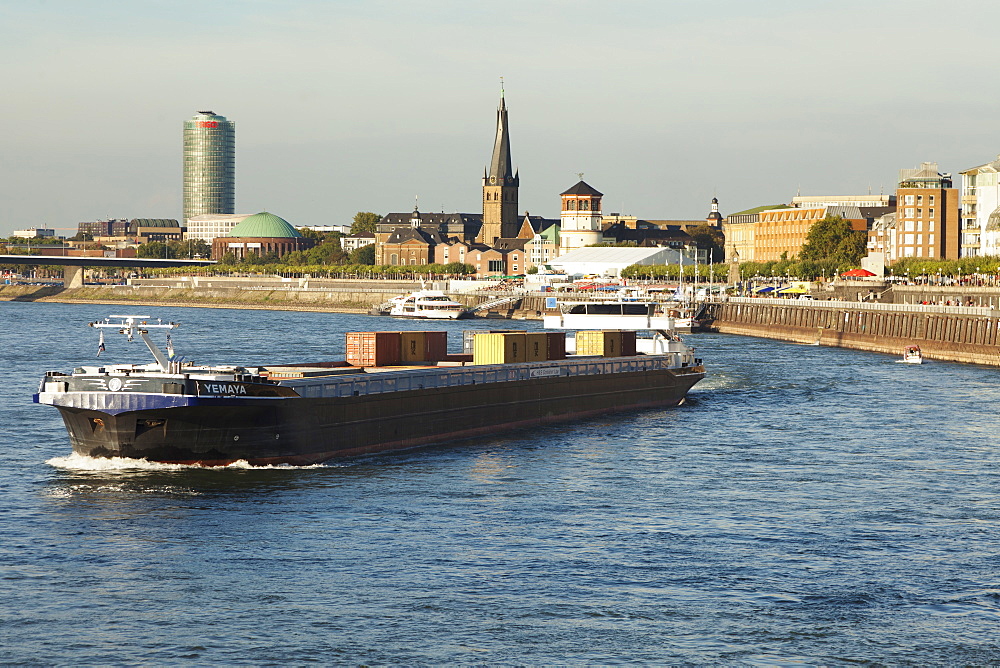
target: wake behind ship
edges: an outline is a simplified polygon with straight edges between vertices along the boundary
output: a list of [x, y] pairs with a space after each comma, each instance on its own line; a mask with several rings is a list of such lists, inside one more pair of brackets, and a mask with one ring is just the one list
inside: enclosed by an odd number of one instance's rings
[[333, 458], [400, 449], [543, 424], [584, 419], [601, 414], [679, 404], [706, 372], [687, 345], [665, 330], [655, 337], [651, 354], [636, 353], [634, 331], [577, 332], [575, 355], [565, 355], [565, 332], [484, 332], [471, 336], [472, 354], [447, 355], [447, 332], [348, 332], [346, 360], [256, 367], [183, 365], [162, 352], [149, 337], [150, 330], [175, 328], [177, 323], [151, 322], [148, 316], [112, 316], [90, 325], [103, 330], [117, 330], [131, 339], [141, 337], [156, 360], [148, 365], [81, 366], [70, 373], [47, 372], [33, 400], [59, 408], [75, 452], [86, 456], [144, 458], [151, 461], [215, 466], [244, 460], [254, 465], [318, 463]]

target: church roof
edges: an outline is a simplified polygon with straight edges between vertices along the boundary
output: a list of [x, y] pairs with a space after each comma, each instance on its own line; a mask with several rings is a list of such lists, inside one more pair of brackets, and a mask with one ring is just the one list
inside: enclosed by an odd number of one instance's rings
[[400, 226], [408, 226], [415, 213], [420, 219], [422, 226], [437, 226], [450, 223], [477, 224], [482, 224], [482, 213], [439, 213], [417, 212], [408, 212], [406, 213], [386, 213], [379, 222], [379, 228], [385, 230]]
[[303, 235], [284, 219], [267, 212], [262, 212], [247, 217], [235, 226], [226, 236], [231, 237], [258, 238], [295, 238]]
[[560, 194], [563, 195], [580, 195], [599, 196], [603, 196], [603, 194], [592, 187], [588, 184], [581, 180], [577, 184]]
[[398, 244], [405, 243], [409, 241], [418, 241], [425, 244], [429, 244], [433, 245], [441, 242], [441, 236], [431, 231], [410, 227], [401, 227], [394, 230], [384, 243], [387, 244]]
[[539, 233], [548, 228], [554, 225], [560, 225], [560, 219], [550, 219], [539, 216], [525, 215], [522, 220], [527, 220], [535, 233]]
[[516, 238], [499, 238], [494, 242], [493, 247], [498, 250], [523, 250], [525, 246], [532, 239]]

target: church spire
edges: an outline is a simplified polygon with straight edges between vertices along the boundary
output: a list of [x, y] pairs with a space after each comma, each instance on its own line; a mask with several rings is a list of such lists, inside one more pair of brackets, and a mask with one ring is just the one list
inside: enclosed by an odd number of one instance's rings
[[519, 174], [513, 170], [510, 155], [510, 143], [508, 131], [507, 112], [501, 78], [501, 93], [497, 116], [495, 142], [490, 164], [483, 178], [483, 223], [476, 241], [493, 246], [498, 238], [509, 238], [516, 237], [520, 228], [520, 222], [518, 218], [518, 196]]
[[501, 91], [500, 102], [497, 112], [497, 125], [493, 152], [487, 178], [487, 182], [492, 185], [512, 185], [516, 187], [518, 178], [513, 172], [510, 154], [510, 144], [508, 128], [507, 109], [505, 103], [503, 84], [501, 78]]

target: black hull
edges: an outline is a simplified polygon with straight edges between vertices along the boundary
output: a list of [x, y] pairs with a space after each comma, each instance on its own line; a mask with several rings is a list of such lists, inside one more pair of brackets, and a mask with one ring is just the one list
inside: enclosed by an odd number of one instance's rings
[[373, 395], [323, 398], [279, 398], [221, 397], [198, 405], [123, 412], [116, 414], [59, 405], [75, 453], [96, 457], [128, 457], [168, 463], [223, 465], [244, 459], [254, 465], [284, 464], [307, 465], [335, 458], [416, 447], [432, 443], [629, 410], [678, 405], [689, 389], [705, 375], [702, 366], [639, 372], [551, 378], [394, 392]]

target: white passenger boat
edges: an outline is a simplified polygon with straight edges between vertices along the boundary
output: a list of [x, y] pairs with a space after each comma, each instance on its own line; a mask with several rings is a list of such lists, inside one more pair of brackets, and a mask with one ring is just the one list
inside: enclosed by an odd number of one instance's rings
[[433, 319], [459, 319], [468, 315], [464, 306], [446, 296], [443, 291], [433, 290], [422, 290], [396, 297], [391, 300], [388, 315], [396, 317]]

